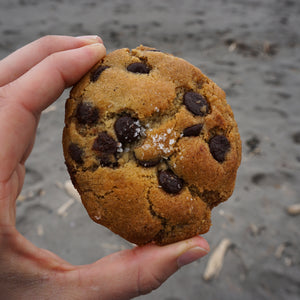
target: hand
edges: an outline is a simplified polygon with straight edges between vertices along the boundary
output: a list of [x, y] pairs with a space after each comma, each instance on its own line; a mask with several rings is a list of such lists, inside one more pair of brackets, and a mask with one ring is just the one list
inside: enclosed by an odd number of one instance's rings
[[74, 266], [65, 261], [49, 251], [38, 248], [27, 240], [15, 228], [16, 214], [15, 202], [24, 182], [25, 170], [24, 164], [32, 149], [39, 118], [42, 111], [59, 97], [65, 88], [74, 84], [85, 73], [105, 55], [105, 48], [100, 38], [96, 36], [81, 37], [77, 38], [65, 36], [49, 36], [40, 39], [18, 50], [0, 62], [0, 223], [0, 295], [6, 299], [127, 299], [150, 292], [158, 287], [170, 276], [182, 266], [199, 258], [208, 253], [209, 247], [206, 241], [201, 237], [195, 237], [191, 239], [162, 247], [149, 245], [119, 252], [105, 257], [90, 265]]

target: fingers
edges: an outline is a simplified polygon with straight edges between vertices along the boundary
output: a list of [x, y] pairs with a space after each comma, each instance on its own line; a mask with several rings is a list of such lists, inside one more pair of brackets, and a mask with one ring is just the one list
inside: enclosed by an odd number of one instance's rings
[[92, 265], [83, 267], [81, 271], [81, 278], [86, 282], [82, 284], [91, 290], [97, 291], [99, 294], [94, 294], [102, 299], [130, 299], [139, 295], [148, 293], [157, 288], [168, 278], [181, 267], [206, 255], [209, 251], [209, 246], [204, 238], [198, 236], [191, 239], [162, 247], [154, 245], [147, 245], [143, 247], [137, 247], [131, 250], [126, 250], [113, 254], [102, 259]]
[[33, 141], [38, 118], [41, 111], [57, 99], [66, 87], [72, 85], [77, 81], [95, 64], [105, 55], [105, 48], [102, 43], [97, 43], [75, 49], [53, 53], [13, 82], [0, 88], [0, 144], [3, 146], [0, 152], [0, 159], [1, 163], [0, 174], [0, 180], [7, 180], [15, 169], [18, 163], [22, 163], [28, 154], [28, 150]]
[[97, 36], [89, 36], [74, 38], [76, 37], [64, 36], [45, 36], [19, 49], [7, 57], [0, 61], [0, 86], [4, 86], [8, 83], [13, 81], [22, 75], [45, 58], [50, 55], [57, 52], [62, 51], [78, 48], [89, 44], [96, 43], [102, 43], [102, 39]]
[[12, 101], [22, 105], [35, 115], [37, 115], [44, 109], [59, 97], [65, 88], [73, 84], [80, 79], [82, 75], [88, 71], [91, 67], [105, 55], [105, 47], [100, 42], [76, 49], [69, 50], [61, 52], [57, 52], [47, 57], [42, 61], [16, 80], [9, 84], [3, 87], [4, 91], [4, 97]]

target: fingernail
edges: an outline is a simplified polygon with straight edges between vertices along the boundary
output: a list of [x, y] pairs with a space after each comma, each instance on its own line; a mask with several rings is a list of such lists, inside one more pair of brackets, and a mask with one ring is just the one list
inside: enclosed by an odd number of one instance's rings
[[106, 48], [105, 47], [102, 43], [94, 43], [86, 46], [87, 47], [94, 48], [98, 48], [102, 50]]
[[94, 56], [95, 54], [99, 60], [100, 59], [103, 58], [106, 54], [106, 50], [105, 46], [101, 43], [95, 43], [87, 45], [84, 47], [90, 48]]
[[85, 36], [79, 36], [75, 38], [77, 38], [84, 41], [88, 43], [102, 43], [103, 45], [103, 41], [99, 36], [95, 35], [87, 35]]
[[208, 252], [206, 249], [199, 247], [195, 247], [188, 250], [188, 251], [179, 256], [177, 260], [177, 264], [179, 268], [183, 266], [193, 262], [202, 257], [209, 253]]

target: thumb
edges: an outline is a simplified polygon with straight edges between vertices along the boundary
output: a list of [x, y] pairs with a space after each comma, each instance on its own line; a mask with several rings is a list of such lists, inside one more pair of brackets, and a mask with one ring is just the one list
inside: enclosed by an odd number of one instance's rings
[[204, 238], [198, 236], [190, 239], [161, 247], [153, 244], [148, 245], [118, 252], [101, 259], [93, 264], [88, 266], [82, 266], [80, 273], [81, 280], [87, 281], [81, 285], [89, 288], [84, 291], [89, 290], [95, 292], [94, 298], [91, 294], [91, 299], [99, 297], [102, 299], [130, 299], [137, 296], [149, 293], [157, 288], [181, 267], [202, 257], [209, 252], [209, 246], [207, 242]]

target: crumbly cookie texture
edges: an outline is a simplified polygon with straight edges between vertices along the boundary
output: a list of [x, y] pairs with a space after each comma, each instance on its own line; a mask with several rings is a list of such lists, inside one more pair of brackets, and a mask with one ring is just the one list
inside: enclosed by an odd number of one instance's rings
[[184, 60], [148, 47], [140, 46], [133, 50], [121, 49], [111, 52], [74, 86], [66, 103], [65, 124], [63, 135], [63, 147], [67, 167], [74, 185], [80, 194], [83, 203], [91, 219], [103, 225], [132, 243], [140, 245], [152, 242], [161, 245], [167, 244], [205, 233], [210, 229], [212, 208], [229, 198], [233, 192], [237, 170], [241, 159], [241, 143], [237, 125], [230, 107], [225, 100], [225, 93], [197, 68]]

